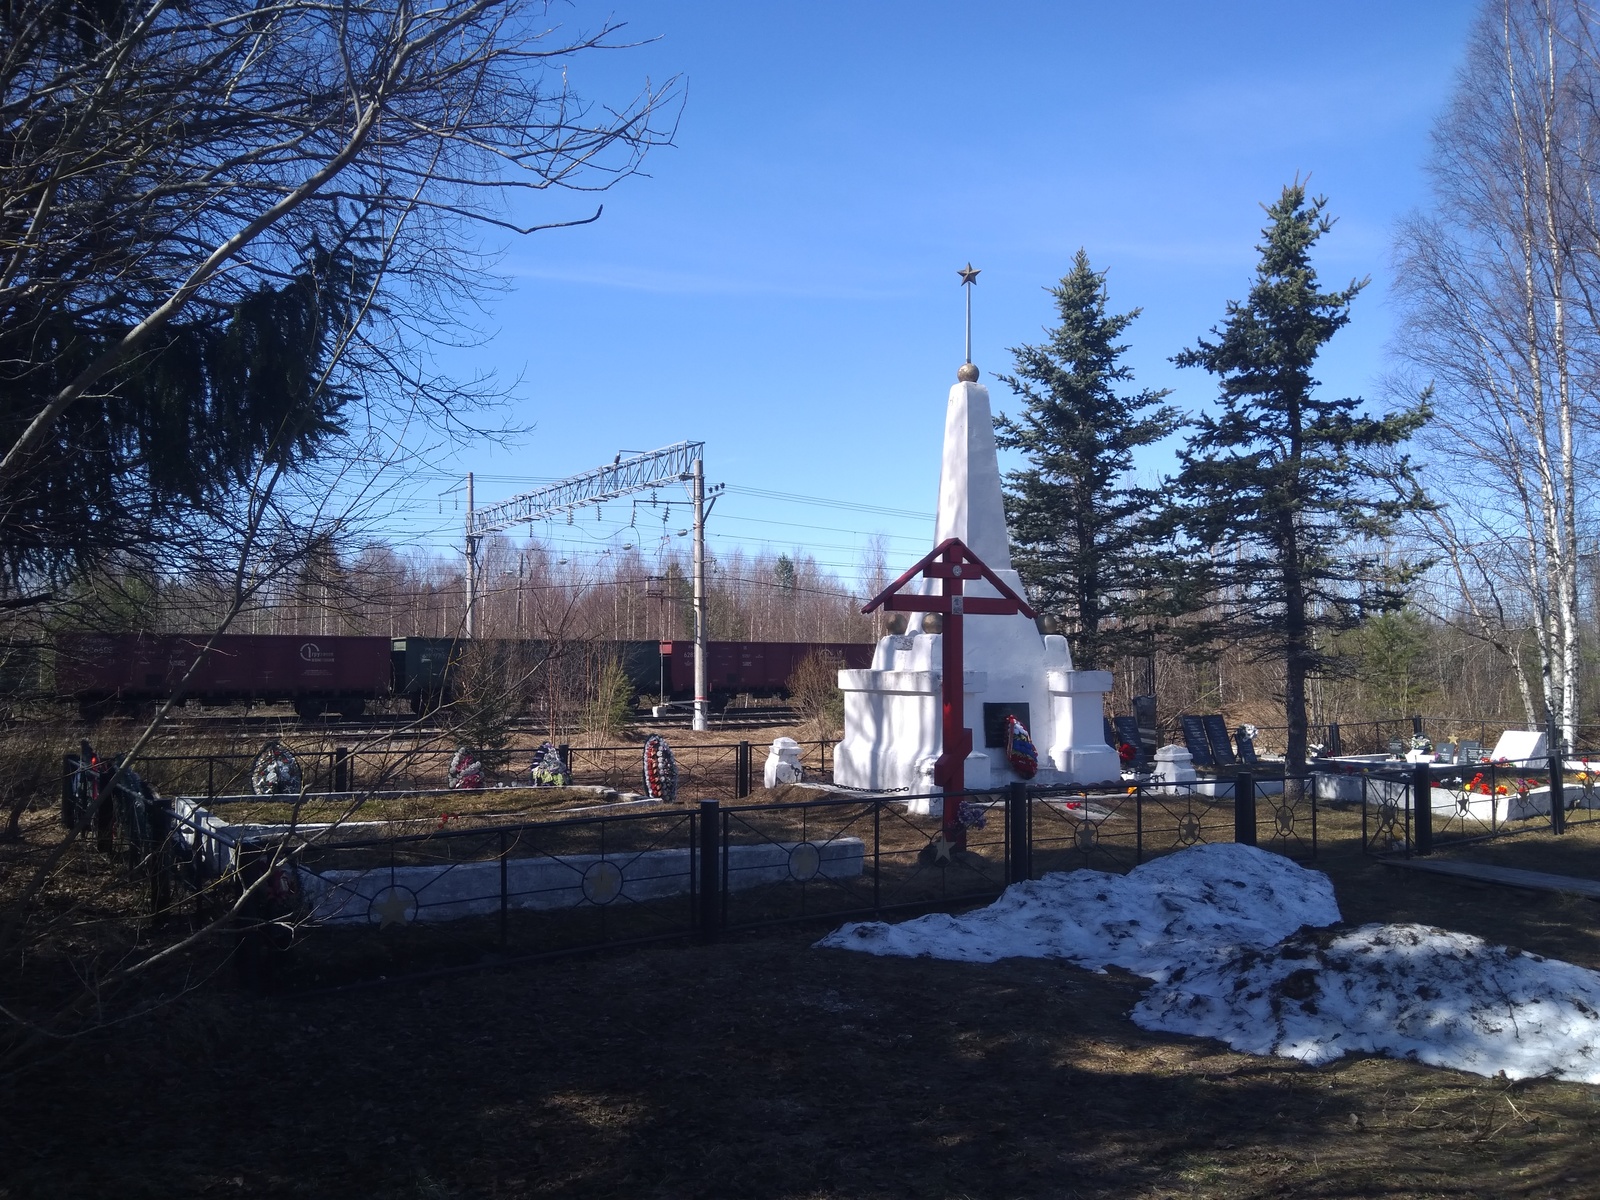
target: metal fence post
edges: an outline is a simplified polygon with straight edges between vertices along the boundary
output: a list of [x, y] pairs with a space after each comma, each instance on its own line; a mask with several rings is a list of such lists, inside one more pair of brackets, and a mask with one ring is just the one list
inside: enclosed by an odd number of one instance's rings
[[164, 799], [154, 799], [146, 803], [146, 813], [151, 843], [146, 861], [150, 889], [149, 894], [153, 926], [163, 923], [167, 915], [172, 891], [168, 868], [169, 864], [168, 841], [172, 835], [171, 802]]
[[1006, 881], [1008, 885], [1031, 878], [1031, 866], [1028, 841], [1027, 818], [1028, 797], [1026, 783], [1014, 780], [1008, 783], [1005, 807], [1007, 839]]
[[1241, 772], [1236, 778], [1234, 784], [1234, 806], [1235, 824], [1234, 839], [1236, 843], [1252, 846], [1257, 845], [1256, 824], [1256, 800], [1253, 777], [1249, 772]]
[[1135, 803], [1135, 865], [1142, 864], [1143, 810], [1144, 784], [1136, 784], [1134, 797]]
[[502, 829], [499, 833], [499, 846], [498, 850], [499, 866], [499, 942], [502, 949], [508, 945], [508, 912], [509, 902], [508, 879], [508, 862], [509, 850], [506, 831]]
[[1363, 853], [1370, 853], [1370, 848], [1368, 824], [1368, 775], [1363, 771], [1360, 777], [1361, 791], [1361, 833]]
[[334, 748], [332, 791], [342, 793], [351, 791], [349, 764], [350, 751], [348, 747], [340, 747]]
[[61, 823], [69, 829], [76, 828], [78, 821], [75, 792], [79, 762], [77, 754], [64, 754], [62, 760]]
[[747, 798], [752, 792], [751, 743], [742, 739], [737, 745], [735, 767], [735, 796], [740, 799]]
[[700, 937], [705, 941], [715, 941], [720, 933], [722, 910], [722, 880], [720, 810], [719, 802], [714, 799], [702, 799], [699, 808], [699, 908], [698, 917]]
[[1554, 744], [1549, 760], [1549, 783], [1551, 830], [1554, 835], [1564, 834], [1566, 825], [1563, 764], [1561, 743], [1557, 740]]
[[1412, 771], [1412, 802], [1415, 854], [1425, 856], [1431, 853], [1433, 846], [1431, 789], [1431, 776], [1427, 763], [1417, 763]]

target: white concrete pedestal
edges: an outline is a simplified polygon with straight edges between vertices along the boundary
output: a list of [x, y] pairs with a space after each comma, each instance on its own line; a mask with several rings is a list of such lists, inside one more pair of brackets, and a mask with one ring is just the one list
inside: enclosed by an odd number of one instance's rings
[[[964, 618], [964, 716], [974, 744], [965, 768], [968, 789], [999, 788], [1016, 778], [1002, 746], [986, 746], [984, 705], [1026, 706], [1025, 723], [1039, 755], [1039, 770], [1033, 781], [1044, 785], [1120, 782], [1120, 759], [1104, 739], [1104, 696], [1113, 686], [1109, 672], [1074, 670], [1065, 637], [1042, 635], [1029, 617], [970, 615]], [[941, 752], [941, 634], [913, 631], [880, 639], [870, 669], [840, 671], [838, 680], [845, 699], [844, 737], [835, 751], [834, 782], [842, 786], [877, 791], [933, 792], [932, 763]], [[988, 392], [976, 382], [959, 382], [949, 391], [935, 544], [956, 536], [1018, 596], [1026, 592], [1011, 564]], [[999, 593], [985, 580], [967, 584], [968, 596], [995, 596]], [[939, 590], [933, 580], [917, 580], [906, 589], [932, 594]]]

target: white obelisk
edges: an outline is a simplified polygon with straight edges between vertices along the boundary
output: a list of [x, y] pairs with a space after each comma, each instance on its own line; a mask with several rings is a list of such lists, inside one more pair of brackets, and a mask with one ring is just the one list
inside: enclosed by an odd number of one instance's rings
[[[966, 763], [968, 788], [998, 787], [1017, 777], [997, 736], [1007, 714], [1015, 715], [1029, 728], [1039, 756], [1038, 784], [1111, 782], [1120, 779], [1120, 761], [1104, 737], [1104, 696], [1113, 686], [1109, 672], [1074, 670], [1065, 638], [1041, 634], [1032, 619], [1016, 615], [972, 617], [965, 621], [964, 705], [975, 748]], [[940, 634], [913, 614], [908, 632], [879, 639], [871, 669], [840, 671], [839, 681], [845, 697], [845, 735], [835, 752], [834, 782], [852, 788], [932, 792], [931, 769], [940, 749]], [[968, 298], [967, 357], [948, 396], [934, 544], [956, 536], [1018, 594], [1027, 594], [1011, 562], [989, 395], [970, 359], [970, 295], [978, 272], [969, 266], [960, 272]], [[997, 594], [985, 581], [967, 585], [972, 595]]]

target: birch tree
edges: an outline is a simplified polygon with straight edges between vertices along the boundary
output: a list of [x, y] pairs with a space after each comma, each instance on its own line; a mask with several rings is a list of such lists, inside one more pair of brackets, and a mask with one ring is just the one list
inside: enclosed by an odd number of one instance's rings
[[1424, 532], [1446, 552], [1465, 610], [1488, 642], [1501, 648], [1513, 672], [1517, 626], [1532, 630], [1537, 645], [1540, 695], [1546, 717], [1572, 745], [1580, 706], [1579, 546], [1592, 536], [1592, 492], [1581, 472], [1597, 417], [1593, 383], [1600, 341], [1600, 224], [1592, 184], [1600, 153], [1595, 15], [1577, 0], [1492, 0], [1473, 31], [1458, 89], [1434, 134], [1432, 207], [1403, 224], [1399, 240], [1399, 289], [1409, 311], [1401, 353], [1431, 384], [1437, 421], [1426, 435], [1438, 469], [1430, 487], [1451, 516], [1430, 521]]

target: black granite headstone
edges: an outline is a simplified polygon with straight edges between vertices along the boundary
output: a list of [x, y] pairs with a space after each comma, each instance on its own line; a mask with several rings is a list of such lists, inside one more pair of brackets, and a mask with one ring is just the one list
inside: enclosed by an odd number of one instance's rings
[[1219, 767], [1235, 766], [1237, 762], [1231, 743], [1226, 723], [1220, 714], [1214, 714], [1203, 717], [1204, 729], [1211, 748], [1215, 764]]
[[1139, 737], [1138, 744], [1146, 761], [1153, 761], [1159, 742], [1156, 699], [1154, 695], [1133, 696], [1133, 712], [1138, 725]]
[[1111, 716], [1103, 717], [1104, 725], [1104, 733], [1106, 744], [1115, 748], [1117, 735]]
[[1114, 745], [1125, 743], [1134, 747], [1137, 752], [1134, 765], [1141, 769], [1145, 766], [1146, 758], [1141, 749], [1137, 721], [1133, 716], [1121, 715], [1114, 719], [1115, 730], [1118, 740]]
[[1213, 766], [1214, 762], [1201, 717], [1183, 714], [1180, 718], [1180, 726], [1186, 747], [1190, 752], [1194, 766]]
[[1258, 765], [1259, 761], [1252, 737], [1242, 729], [1236, 735], [1236, 741], [1239, 760], [1246, 766], [1254, 767]]

